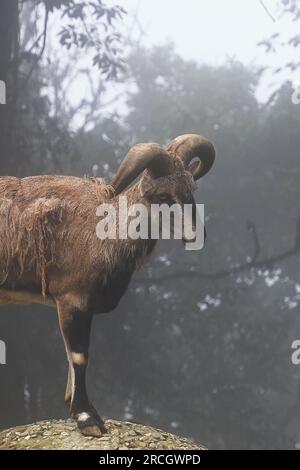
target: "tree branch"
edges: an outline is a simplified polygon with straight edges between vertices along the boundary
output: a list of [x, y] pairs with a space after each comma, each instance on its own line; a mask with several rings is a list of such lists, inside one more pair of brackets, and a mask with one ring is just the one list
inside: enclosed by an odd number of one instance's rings
[[254, 269], [273, 267], [276, 264], [292, 256], [300, 253], [300, 218], [297, 224], [294, 246], [290, 249], [278, 255], [260, 260], [258, 259], [261, 252], [260, 244], [254, 223], [249, 221], [247, 225], [248, 231], [251, 232], [253, 241], [254, 249], [251, 261], [226, 269], [213, 273], [208, 273], [192, 270], [183, 270], [157, 277], [140, 279], [136, 280], [136, 284], [150, 285], [177, 279], [197, 279], [218, 280], [232, 275], [237, 274]]
[[48, 21], [49, 15], [49, 11], [47, 5], [45, 4], [46, 11], [45, 12], [44, 25], [42, 34], [43, 38], [42, 46], [40, 51], [35, 60], [34, 63], [31, 68], [30, 71], [25, 79], [25, 86], [27, 86], [28, 82], [31, 77], [34, 70], [37, 66], [44, 53], [46, 44], [47, 34]]
[[271, 19], [274, 22], [276, 22], [276, 20], [269, 10], [265, 4], [263, 0], [259, 0], [260, 3], [263, 8], [267, 14]]

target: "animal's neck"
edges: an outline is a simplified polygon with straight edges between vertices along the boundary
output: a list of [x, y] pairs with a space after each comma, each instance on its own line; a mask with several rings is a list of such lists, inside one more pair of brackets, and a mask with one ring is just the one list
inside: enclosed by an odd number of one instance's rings
[[[146, 239], [140, 238], [134, 240], [128, 236], [126, 240], [122, 240], [121, 246], [122, 246], [125, 257], [129, 256], [133, 259], [136, 259], [138, 264], [142, 265], [147, 257], [151, 254], [156, 244], [157, 240], [152, 240], [149, 235]], [[151, 212], [151, 203], [145, 198], [141, 196], [139, 187], [137, 182], [136, 184], [129, 188], [126, 192], [122, 193], [122, 196], [126, 198], [128, 208], [134, 204], [142, 204], [147, 210], [148, 214], [152, 213]], [[150, 217], [148, 217], [148, 223], [150, 223]]]
[[131, 202], [131, 204], [136, 203], [143, 203], [148, 205], [146, 200], [143, 196], [142, 198], [139, 187], [139, 182], [137, 182], [123, 193], [120, 195], [126, 196], [128, 201], [128, 206]]

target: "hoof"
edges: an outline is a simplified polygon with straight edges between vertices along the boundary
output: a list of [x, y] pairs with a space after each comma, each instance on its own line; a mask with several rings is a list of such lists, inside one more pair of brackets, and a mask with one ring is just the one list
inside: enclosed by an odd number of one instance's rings
[[88, 426], [81, 428], [79, 428], [82, 435], [87, 436], [100, 437], [104, 434], [102, 430], [100, 429], [98, 425], [93, 425], [95, 426]]
[[76, 416], [77, 421], [77, 424], [80, 431], [84, 436], [87, 436], [100, 437], [107, 432], [103, 422], [100, 417], [91, 415], [88, 413], [83, 412]]

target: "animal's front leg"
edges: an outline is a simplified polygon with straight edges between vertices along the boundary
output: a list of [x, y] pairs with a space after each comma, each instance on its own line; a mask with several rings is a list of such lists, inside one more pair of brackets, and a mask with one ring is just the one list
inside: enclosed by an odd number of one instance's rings
[[[67, 384], [65, 394], [65, 401], [66, 405], [70, 405], [72, 396], [72, 375], [73, 369], [72, 364], [69, 364], [68, 371]], [[69, 363], [71, 360], [69, 357], [68, 352], [67, 352]]]
[[71, 401], [70, 406], [71, 415], [75, 419], [82, 434], [93, 436], [101, 436], [106, 430], [103, 422], [89, 401], [86, 388], [86, 371], [88, 363], [88, 354], [92, 316], [86, 312], [78, 308], [74, 307], [74, 303], [63, 299], [58, 302], [58, 310], [60, 326], [66, 347], [70, 370]]

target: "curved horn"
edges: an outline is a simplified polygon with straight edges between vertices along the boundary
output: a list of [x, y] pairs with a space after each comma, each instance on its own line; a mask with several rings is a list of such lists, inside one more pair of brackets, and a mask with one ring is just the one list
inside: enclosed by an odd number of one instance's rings
[[116, 195], [120, 193], [130, 185], [134, 179], [138, 177], [145, 169], [149, 170], [151, 177], [156, 178], [167, 175], [172, 172], [173, 164], [172, 158], [165, 149], [162, 148], [159, 144], [153, 143], [145, 144], [138, 144], [131, 148], [123, 160], [118, 170], [111, 183]]
[[[183, 162], [185, 166], [192, 174], [195, 180], [199, 179], [207, 173], [213, 165], [215, 158], [215, 149], [212, 143], [204, 137], [196, 134], [186, 134], [176, 138], [170, 142], [166, 149], [168, 152], [180, 158]], [[195, 157], [199, 158], [200, 162], [196, 162], [191, 165], [190, 164]]]

